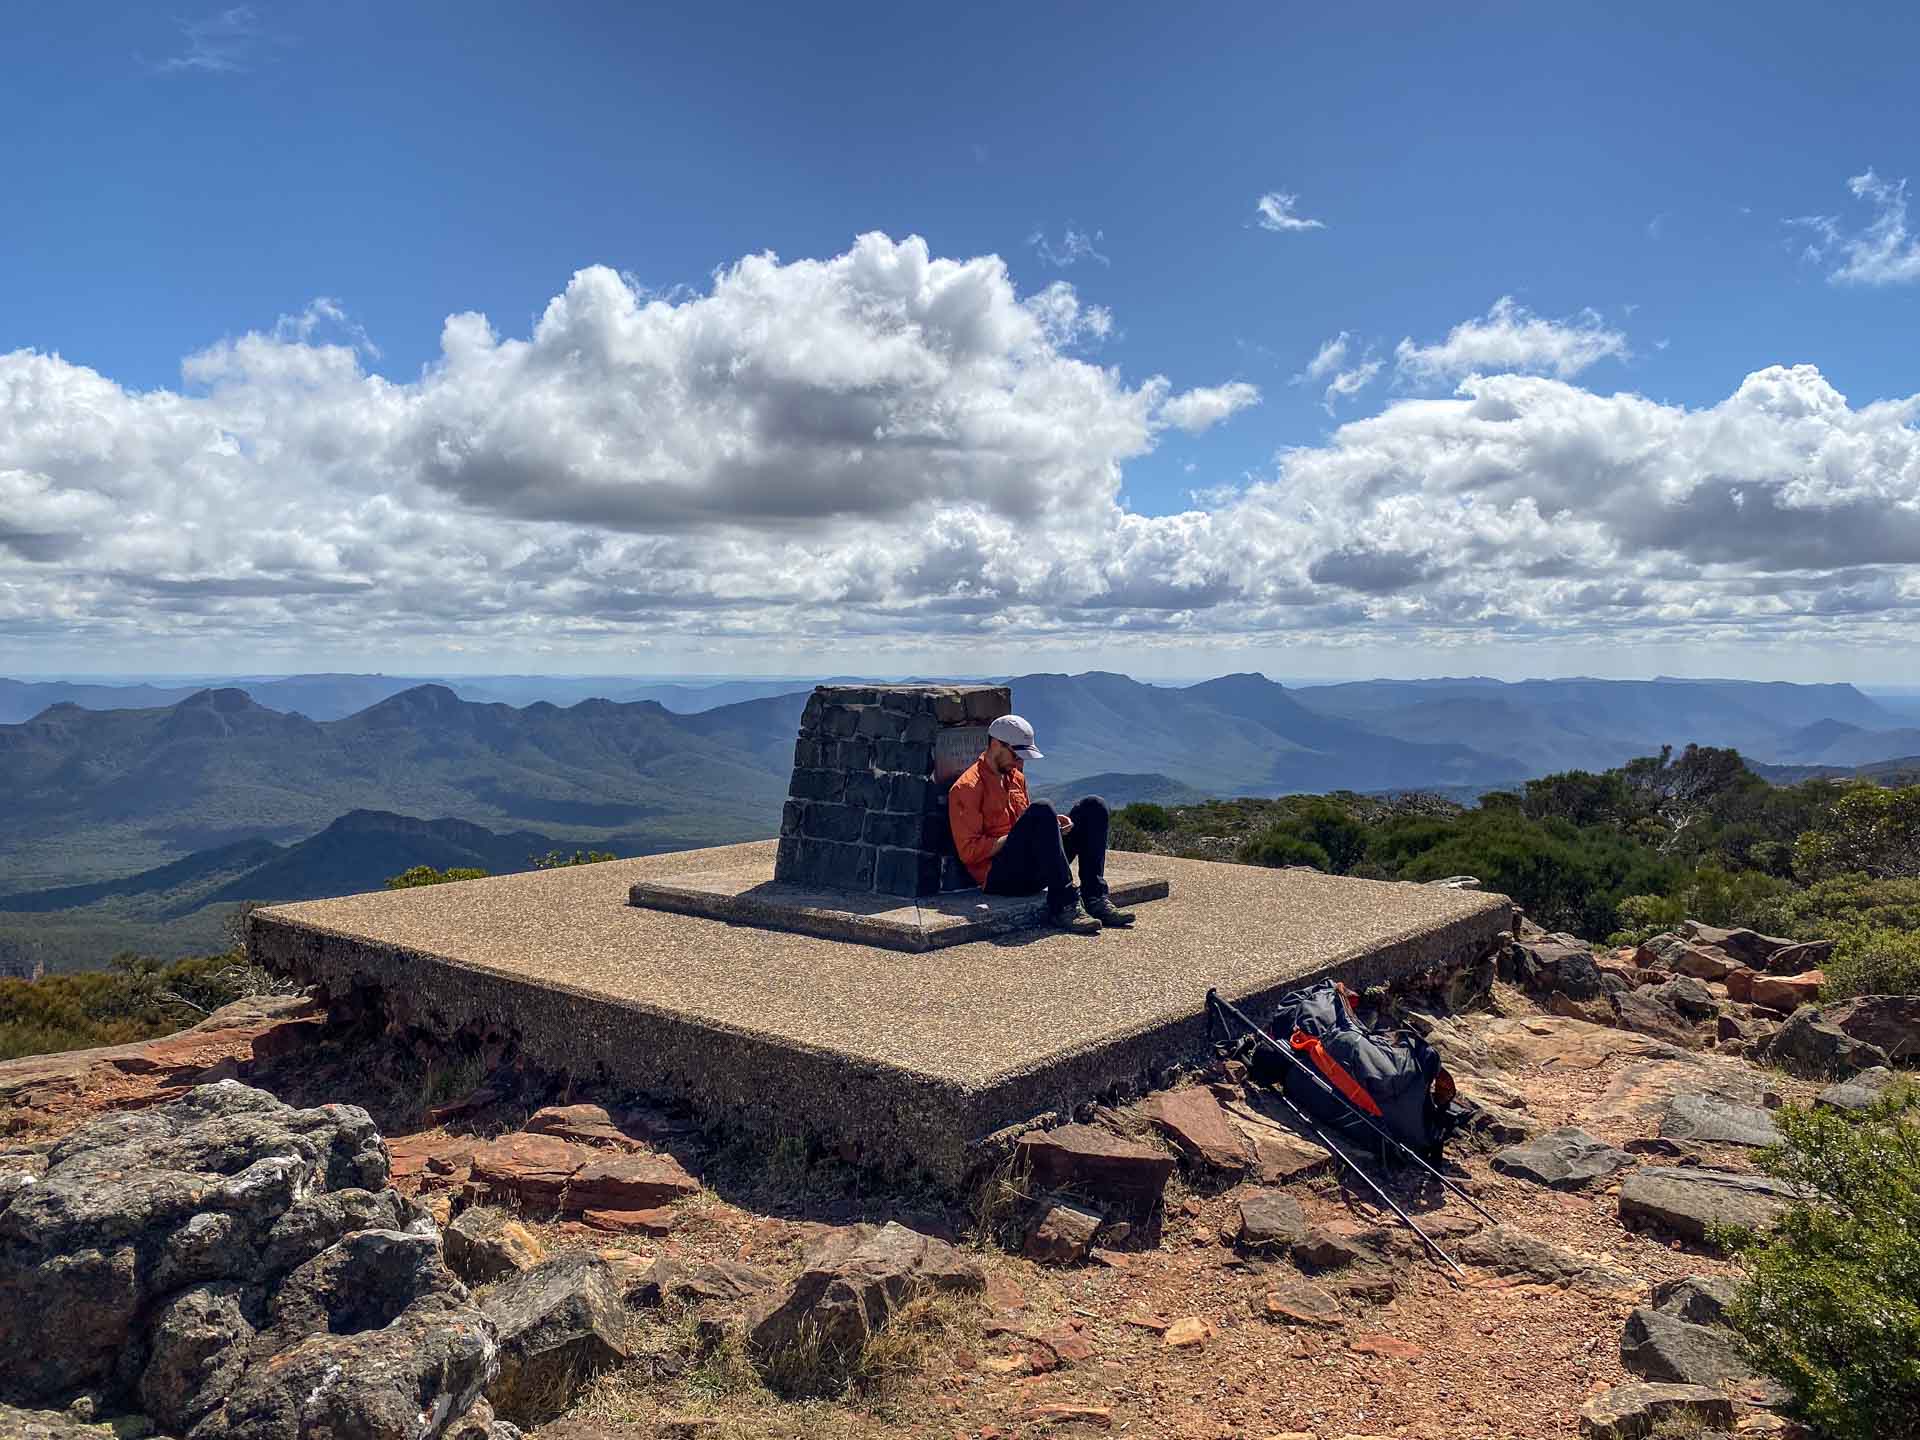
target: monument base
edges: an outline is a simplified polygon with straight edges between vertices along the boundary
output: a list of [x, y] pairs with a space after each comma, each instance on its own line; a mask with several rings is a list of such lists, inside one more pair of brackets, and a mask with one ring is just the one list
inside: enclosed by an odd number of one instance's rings
[[[644, 879], [629, 887], [632, 906], [917, 953], [1038, 927], [1044, 920], [1045, 895], [1022, 897], [990, 896], [976, 888], [916, 899], [873, 893], [813, 888], [773, 881], [764, 862], [737, 854], [678, 872]], [[1109, 857], [1107, 878], [1113, 903], [1123, 907], [1166, 898], [1170, 882], [1128, 854]]]
[[508, 1036], [521, 1063], [574, 1077], [584, 1089], [684, 1101], [705, 1123], [768, 1136], [816, 1137], [887, 1171], [922, 1172], [956, 1187], [1011, 1128], [1143, 1082], [1168, 1063], [1209, 1054], [1203, 997], [1209, 987], [1258, 1016], [1288, 990], [1326, 976], [1360, 987], [1481, 958], [1502, 941], [1513, 922], [1511, 901], [1475, 892], [1159, 856], [1110, 856], [1112, 874], [1169, 876], [1168, 897], [1142, 909], [1138, 926], [1085, 937], [1038, 929], [914, 954], [631, 905], [631, 888], [713, 871], [770, 876], [776, 843], [761, 842], [263, 908], [249, 916], [249, 953], [268, 969], [317, 987], [326, 1002], [356, 997], [396, 1027], [462, 1043], [480, 1036]]

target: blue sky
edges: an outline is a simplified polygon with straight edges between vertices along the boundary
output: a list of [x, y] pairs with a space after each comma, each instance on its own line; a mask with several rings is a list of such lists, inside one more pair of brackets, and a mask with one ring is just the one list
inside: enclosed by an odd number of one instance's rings
[[[0, 357], [25, 350], [94, 372], [150, 424], [140, 394], [178, 396], [262, 467], [246, 482], [122, 433], [107, 449], [155, 468], [141, 513], [195, 542], [123, 555], [87, 527], [88, 484], [123, 513], [136, 497], [57, 467], [16, 408], [0, 464], [37, 479], [0, 500], [0, 590], [0, 663], [15, 669], [196, 668], [228, 652], [247, 666], [474, 662], [509, 668], [771, 668], [854, 633], [909, 669], [963, 635], [1147, 673], [1247, 662], [1290, 673], [1707, 669], [1850, 678], [1898, 661], [1919, 587], [1904, 541], [1920, 499], [1912, 411], [1858, 418], [1920, 390], [1920, 254], [1899, 184], [1920, 171], [1920, 12], [1898, 5], [1844, 9], [1482, 5], [1371, 10], [970, 7], [950, 19], [850, 7], [646, 13], [629, 7], [256, 6], [239, 10], [43, 6], [12, 16], [0, 125], [11, 139], [0, 250]], [[1028, 457], [1043, 506], [1007, 498], [1008, 474], [953, 480], [870, 507], [837, 493], [759, 501], [676, 452], [686, 473], [609, 474], [549, 505], [532, 469], [507, 487], [338, 455], [309, 433], [298, 460], [262, 408], [293, 406], [258, 356], [181, 368], [226, 340], [351, 357], [357, 419], [337, 431], [350, 452], [376, 378], [406, 388], [443, 363], [446, 317], [479, 311], [500, 340], [524, 340], [577, 271], [601, 265], [670, 306], [698, 300], [743, 256], [830, 262], [872, 231], [954, 263], [997, 255], [1020, 305], [1065, 281], [1079, 310], [1047, 353], [1104, 372], [1137, 428], [1088, 458]], [[1759, 532], [1734, 547], [1582, 513], [1576, 495], [1644, 484], [1668, 499], [1727, 470], [1720, 451], [1680, 478], [1592, 467], [1546, 499], [1474, 492], [1502, 523], [1472, 532], [1477, 561], [1409, 541], [1472, 488], [1457, 478], [1383, 485], [1405, 458], [1356, 459], [1340, 427], [1391, 413], [1402, 428], [1470, 375], [1529, 376], [1546, 387], [1497, 403], [1527, 409], [1631, 392], [1673, 417], [1710, 411], [1770, 366], [1814, 366], [1824, 390], [1764, 404], [1767, 425], [1846, 397], [1836, 448], [1767, 435], [1739, 443], [1732, 502], [1852, 462], [1851, 488], [1772, 506], [1822, 545], [1776, 562]], [[447, 622], [409, 627], [388, 567], [434, 570], [490, 522], [541, 546], [472, 567], [515, 584], [446, 589]], [[354, 537], [339, 511], [259, 514], [274, 543], [238, 559], [211, 529], [216, 496], [245, 511], [242, 486], [353, 493]], [[1242, 553], [1137, 522], [1201, 512], [1238, 538], [1338, 503], [1348, 518], [1313, 547]], [[368, 550], [369, 495], [404, 509], [415, 486], [477, 527], [383, 559]], [[1592, 522], [1591, 546], [1528, 561], [1552, 594], [1468, 582], [1492, 550]], [[746, 573], [808, 567], [841, 580], [747, 595], [661, 545], [747, 552]], [[1047, 576], [1002, 574], [980, 557], [1008, 544], [1074, 546], [1088, 527], [1119, 535], [1123, 553], [1076, 554]], [[39, 406], [86, 435], [103, 405], [41, 369]], [[692, 519], [632, 501], [632, 488], [716, 485], [723, 495]], [[887, 585], [845, 579], [867, 563], [834, 550], [864, 524], [887, 553]], [[955, 530], [958, 505], [984, 525], [930, 561], [889, 537]], [[1169, 394], [1228, 395], [1217, 420], [1142, 393], [1158, 375]], [[566, 422], [621, 410], [625, 370]], [[900, 578], [945, 565], [979, 581], [943, 590]], [[607, 451], [646, 446], [659, 417], [610, 434]], [[531, 608], [553, 623], [521, 628], [471, 618]], [[1052, 405], [1069, 429], [1102, 434], [1108, 419]], [[1290, 472], [1277, 456], [1327, 456], [1325, 472]], [[1317, 352], [1346, 336], [1338, 361], [1303, 379]], [[1632, 567], [1635, 595], [1594, 593]], [[1710, 529], [1718, 500], [1676, 510]], [[1609, 436], [1640, 421], [1592, 411]], [[533, 468], [525, 434], [500, 448]]]

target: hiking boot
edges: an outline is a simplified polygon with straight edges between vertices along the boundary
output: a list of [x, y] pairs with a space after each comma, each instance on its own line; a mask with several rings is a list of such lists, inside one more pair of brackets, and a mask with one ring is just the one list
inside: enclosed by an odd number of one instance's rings
[[1057, 906], [1049, 905], [1046, 910], [1045, 921], [1046, 925], [1069, 933], [1083, 935], [1098, 935], [1102, 928], [1098, 921], [1083, 911], [1077, 897]]
[[1083, 900], [1083, 907], [1086, 913], [1105, 928], [1124, 928], [1132, 926], [1136, 919], [1135, 913], [1118, 909], [1106, 895]]

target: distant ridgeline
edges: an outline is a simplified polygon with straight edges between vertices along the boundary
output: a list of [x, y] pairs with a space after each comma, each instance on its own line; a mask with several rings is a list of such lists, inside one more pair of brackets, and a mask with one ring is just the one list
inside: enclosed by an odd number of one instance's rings
[[[457, 682], [465, 693], [606, 688], [628, 697], [509, 705], [379, 676], [304, 676], [181, 695], [161, 689], [0, 682], [0, 715], [57, 699], [0, 734], [0, 958], [64, 969], [129, 947], [176, 955], [216, 946], [231, 902], [317, 897], [370, 888], [411, 865], [508, 871], [551, 849], [592, 849], [628, 855], [770, 836], [778, 826], [805, 688], [765, 695], [778, 681], [694, 687], [532, 677]], [[1920, 754], [1915, 719], [1846, 687], [1685, 681], [1371, 682], [1290, 690], [1252, 674], [1169, 688], [1095, 672], [1013, 677], [1013, 706], [1037, 726], [1047, 758], [1031, 774], [1036, 793], [1060, 800], [1100, 792], [1112, 803], [1187, 804], [1208, 796], [1436, 791], [1461, 800], [1566, 768], [1602, 770], [1669, 744], [1725, 744], [1769, 765], [1847, 767]], [[148, 708], [102, 709], [131, 697]]]

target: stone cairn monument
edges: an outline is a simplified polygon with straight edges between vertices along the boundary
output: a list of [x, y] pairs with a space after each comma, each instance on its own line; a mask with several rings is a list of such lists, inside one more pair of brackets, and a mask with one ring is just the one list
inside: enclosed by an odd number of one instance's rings
[[803, 712], [775, 861], [776, 883], [908, 897], [930, 896], [974, 883], [955, 856], [946, 814], [946, 788], [985, 748], [987, 723], [1011, 710], [1010, 690], [1003, 686], [821, 686], [815, 688]]

